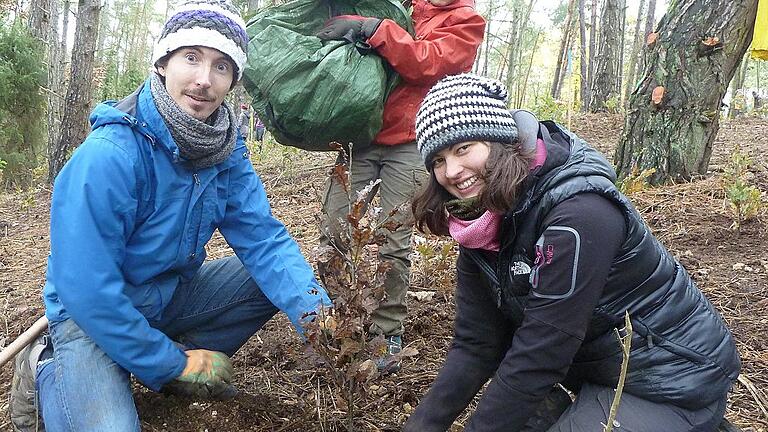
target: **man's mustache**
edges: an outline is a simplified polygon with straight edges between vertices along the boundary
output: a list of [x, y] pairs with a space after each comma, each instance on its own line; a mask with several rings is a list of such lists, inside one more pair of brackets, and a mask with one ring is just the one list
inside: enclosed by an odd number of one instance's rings
[[189, 90], [185, 91], [186, 95], [194, 98], [203, 100], [208, 101], [212, 101], [214, 98], [210, 96], [208, 92], [205, 90]]

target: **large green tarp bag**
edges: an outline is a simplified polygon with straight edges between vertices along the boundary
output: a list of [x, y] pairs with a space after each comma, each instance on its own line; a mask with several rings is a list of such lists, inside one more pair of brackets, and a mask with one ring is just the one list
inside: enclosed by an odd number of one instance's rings
[[264, 9], [248, 21], [247, 32], [249, 37], [248, 56], [243, 81], [246, 90], [253, 99], [253, 107], [275, 139], [281, 144], [316, 151], [332, 150], [330, 143], [337, 142], [343, 145], [353, 143], [358, 149], [369, 144], [381, 128], [384, 100], [397, 83], [397, 74], [365, 43], [350, 44], [344, 41], [322, 41], [314, 36], [331, 16], [351, 14], [392, 19], [413, 34], [409, 14], [397, 0], [292, 0], [282, 4]]

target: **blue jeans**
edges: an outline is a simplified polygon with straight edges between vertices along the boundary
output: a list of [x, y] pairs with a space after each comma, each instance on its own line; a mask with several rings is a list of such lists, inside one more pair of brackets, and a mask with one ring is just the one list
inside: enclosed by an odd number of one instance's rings
[[[45, 427], [48, 432], [129, 431], [140, 431], [140, 425], [131, 389], [130, 373], [111, 360], [73, 320], [69, 319], [61, 322], [51, 323], [49, 327], [54, 350], [52, 360], [39, 363], [37, 374], [37, 386]], [[224, 352], [230, 357], [279, 310], [266, 298], [237, 257], [233, 256], [205, 263], [192, 281], [179, 286], [159, 321], [149, 323], [188, 349], [204, 349]]]

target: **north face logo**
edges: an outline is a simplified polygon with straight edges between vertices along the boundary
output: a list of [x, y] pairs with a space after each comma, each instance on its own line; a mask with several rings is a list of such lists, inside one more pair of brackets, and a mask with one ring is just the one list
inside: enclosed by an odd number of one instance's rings
[[513, 276], [530, 274], [532, 268], [528, 264], [522, 261], [515, 261], [510, 266], [510, 272]]

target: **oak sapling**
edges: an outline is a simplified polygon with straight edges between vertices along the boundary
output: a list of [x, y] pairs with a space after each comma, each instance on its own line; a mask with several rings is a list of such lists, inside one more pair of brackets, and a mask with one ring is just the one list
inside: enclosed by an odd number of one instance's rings
[[[371, 314], [385, 297], [384, 282], [391, 264], [378, 259], [378, 248], [386, 242], [385, 230], [393, 231], [399, 227], [396, 216], [406, 207], [400, 205], [384, 216], [381, 208], [370, 203], [370, 197], [381, 180], [373, 181], [360, 191], [354, 192], [350, 190], [350, 172], [347, 168], [348, 154], [339, 146], [339, 150], [343, 156], [342, 163], [335, 165], [331, 172], [332, 180], [341, 183], [348, 195], [349, 209], [341, 231], [335, 235], [325, 233], [331, 242], [321, 253], [318, 264], [322, 281], [333, 301], [333, 309], [321, 309], [314, 320], [308, 320], [305, 330], [310, 356], [315, 363], [325, 365], [329, 372], [333, 386], [342, 399], [335, 402], [347, 411], [346, 430], [354, 430], [355, 402], [357, 396], [366, 394], [370, 383], [380, 375], [374, 360], [385, 353], [386, 347], [383, 336], [371, 338], [366, 330]], [[398, 354], [398, 359], [414, 355], [418, 352], [407, 347]]]

